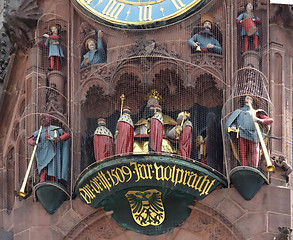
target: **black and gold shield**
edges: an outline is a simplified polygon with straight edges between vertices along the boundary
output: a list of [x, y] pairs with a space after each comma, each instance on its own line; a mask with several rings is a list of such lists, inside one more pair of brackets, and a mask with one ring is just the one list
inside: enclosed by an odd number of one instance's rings
[[165, 219], [165, 212], [162, 200], [162, 193], [155, 189], [151, 189], [142, 192], [140, 191], [128, 191], [125, 195], [130, 205], [133, 218], [138, 225], [143, 226], [147, 226], [151, 225], [156, 226], [162, 224]]

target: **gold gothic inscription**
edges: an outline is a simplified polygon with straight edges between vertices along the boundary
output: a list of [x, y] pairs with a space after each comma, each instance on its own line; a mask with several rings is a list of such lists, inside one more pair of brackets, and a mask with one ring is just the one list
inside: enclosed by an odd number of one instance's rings
[[160, 181], [171, 182], [173, 186], [182, 185], [187, 187], [193, 189], [198, 192], [200, 196], [204, 195], [208, 195], [211, 188], [215, 184], [216, 179], [210, 180], [208, 175], [201, 176], [194, 172], [180, 168], [175, 165], [171, 166], [166, 166], [155, 163], [144, 164], [140, 164], [136, 162], [130, 162], [129, 164], [107, 170], [102, 170], [98, 171], [96, 176], [90, 179], [89, 182], [82, 187], [79, 188], [80, 195], [85, 202], [89, 205], [97, 196], [105, 191], [111, 191], [113, 187], [114, 187], [120, 184], [124, 184], [133, 181], [137, 183], [141, 181], [150, 181], [150, 183], [154, 181]]

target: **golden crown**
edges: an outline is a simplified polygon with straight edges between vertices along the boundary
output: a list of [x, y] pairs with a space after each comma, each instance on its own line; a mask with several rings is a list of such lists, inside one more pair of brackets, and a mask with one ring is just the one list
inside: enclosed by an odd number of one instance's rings
[[147, 95], [145, 100], [148, 100], [154, 98], [152, 99], [156, 99], [160, 102], [162, 102], [163, 98], [162, 100], [162, 97], [156, 89], [152, 89], [154, 90], [150, 90], [152, 91]]

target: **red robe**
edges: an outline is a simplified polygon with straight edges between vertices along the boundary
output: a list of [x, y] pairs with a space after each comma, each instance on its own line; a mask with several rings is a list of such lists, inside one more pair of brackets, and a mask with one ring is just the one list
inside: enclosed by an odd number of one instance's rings
[[114, 144], [113, 137], [110, 131], [105, 127], [101, 126], [96, 129], [94, 137], [94, 149], [96, 162], [100, 162], [105, 158], [114, 155]]
[[118, 135], [116, 141], [116, 154], [131, 153], [133, 152], [134, 136], [134, 127], [132, 122], [131, 117], [130, 117], [126, 115], [122, 115], [118, 121], [117, 126]]
[[190, 158], [192, 149], [192, 125], [190, 121], [188, 121], [184, 124], [183, 129], [183, 130], [179, 137], [179, 149], [182, 157], [186, 157]]
[[156, 113], [152, 118], [151, 120], [150, 127], [150, 142], [151, 140], [150, 146], [151, 150], [155, 151], [160, 153], [162, 150], [163, 132], [164, 125], [163, 124], [163, 117], [160, 113]]

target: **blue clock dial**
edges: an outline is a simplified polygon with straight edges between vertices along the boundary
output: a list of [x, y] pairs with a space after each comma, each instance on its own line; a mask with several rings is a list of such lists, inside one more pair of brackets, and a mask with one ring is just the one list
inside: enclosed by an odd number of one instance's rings
[[210, 0], [75, 0], [85, 13], [94, 19], [110, 25], [126, 28], [148, 28], [157, 27], [169, 24], [181, 19], [205, 6]]

